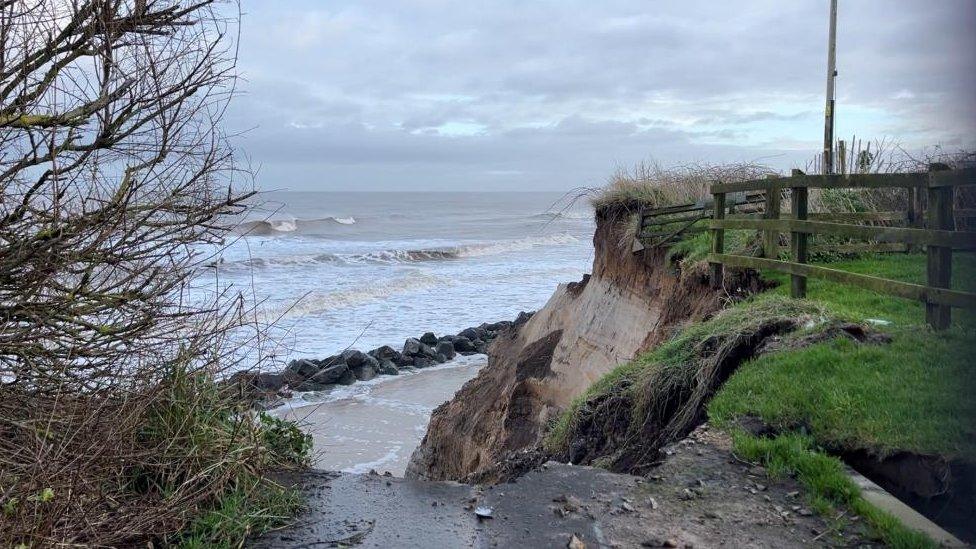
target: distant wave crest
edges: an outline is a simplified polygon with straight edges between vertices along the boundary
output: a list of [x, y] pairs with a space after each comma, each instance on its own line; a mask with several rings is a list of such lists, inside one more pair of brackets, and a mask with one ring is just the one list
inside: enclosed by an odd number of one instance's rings
[[562, 233], [552, 235], [527, 237], [514, 240], [473, 244], [453, 247], [405, 250], [387, 250], [350, 254], [327, 253], [311, 255], [283, 256], [267, 258], [256, 257], [244, 260], [217, 264], [221, 268], [271, 268], [281, 266], [297, 266], [327, 263], [342, 264], [397, 264], [436, 261], [455, 260], [464, 258], [496, 255], [510, 252], [528, 250], [536, 247], [572, 244], [578, 242], [577, 238], [569, 234]]
[[352, 217], [334, 217], [330, 216], [322, 218], [304, 220], [306, 219], [261, 220], [244, 222], [236, 228], [236, 232], [242, 234], [260, 236], [301, 232], [318, 228], [339, 225], [351, 225], [356, 223], [356, 219]]

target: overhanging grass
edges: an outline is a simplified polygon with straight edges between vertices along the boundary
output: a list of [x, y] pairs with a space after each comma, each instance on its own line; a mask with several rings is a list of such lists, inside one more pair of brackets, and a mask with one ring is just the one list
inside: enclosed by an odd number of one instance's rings
[[806, 300], [795, 300], [776, 295], [759, 295], [741, 305], [724, 310], [708, 321], [690, 326], [671, 340], [632, 361], [622, 364], [597, 381], [582, 395], [576, 398], [569, 407], [551, 426], [544, 442], [547, 449], [554, 452], [565, 450], [577, 427], [583, 408], [587, 402], [613, 391], [622, 390], [627, 391], [635, 405], [631, 411], [634, 425], [641, 425], [653, 395], [645, 394], [650, 386], [653, 394], [666, 389], [683, 390], [692, 388], [699, 366], [695, 356], [696, 348], [701, 342], [714, 338], [726, 337], [753, 329], [759, 324], [775, 318], [790, 319], [800, 317], [820, 319], [826, 314], [818, 305]]
[[847, 508], [865, 518], [872, 531], [873, 535], [891, 547], [908, 549], [937, 547], [935, 543], [922, 533], [907, 528], [891, 515], [878, 509], [863, 499], [859, 488], [846, 473], [840, 461], [819, 451], [814, 440], [809, 436], [795, 433], [781, 435], [775, 438], [759, 438], [737, 430], [732, 433], [734, 450], [739, 457], [764, 464], [769, 475], [774, 478], [793, 474], [807, 490], [806, 495], [809, 505], [822, 515], [829, 515], [835, 507]]

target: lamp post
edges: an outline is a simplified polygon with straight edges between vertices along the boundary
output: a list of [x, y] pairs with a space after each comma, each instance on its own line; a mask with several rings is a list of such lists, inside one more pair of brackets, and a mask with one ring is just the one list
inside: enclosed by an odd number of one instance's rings
[[832, 174], [834, 170], [833, 145], [834, 133], [835, 105], [835, 79], [837, 75], [836, 66], [836, 33], [837, 11], [837, 0], [831, 0], [830, 5], [828, 53], [828, 63], [826, 96], [823, 159], [823, 174]]

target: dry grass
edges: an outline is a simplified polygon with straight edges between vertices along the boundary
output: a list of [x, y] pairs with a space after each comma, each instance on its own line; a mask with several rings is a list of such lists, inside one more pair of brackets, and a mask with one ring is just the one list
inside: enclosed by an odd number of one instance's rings
[[657, 163], [640, 162], [632, 170], [620, 169], [610, 179], [605, 187], [590, 191], [591, 202], [598, 211], [613, 208], [635, 211], [641, 207], [652, 208], [694, 203], [710, 198], [709, 185], [720, 182], [724, 183], [757, 179], [776, 173], [770, 168], [762, 165], [749, 163], [729, 164], [691, 164], [666, 168]]

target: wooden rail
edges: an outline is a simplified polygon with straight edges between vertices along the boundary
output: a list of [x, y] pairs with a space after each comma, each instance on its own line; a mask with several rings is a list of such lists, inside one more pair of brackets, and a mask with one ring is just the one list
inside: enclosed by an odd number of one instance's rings
[[[714, 206], [708, 228], [712, 233], [711, 278], [713, 286], [721, 287], [725, 265], [747, 268], [773, 270], [790, 274], [792, 297], [806, 297], [806, 279], [812, 277], [863, 287], [878, 292], [924, 302], [926, 309], [926, 320], [935, 329], [946, 329], [951, 324], [951, 308], [976, 308], [976, 293], [951, 290], [952, 250], [976, 251], [976, 232], [956, 231], [955, 217], [972, 217], [972, 210], [953, 210], [954, 189], [959, 186], [976, 184], [976, 169], [950, 170], [944, 165], [932, 164], [928, 173], [809, 176], [797, 170], [789, 177], [712, 185], [711, 189]], [[905, 245], [907, 249], [927, 248], [927, 285], [913, 284], [808, 264], [809, 235], [822, 234], [872, 241], [889, 245]], [[809, 214], [808, 209], [809, 188], [887, 188], [907, 188], [909, 199], [908, 212], [883, 212], [863, 214]], [[730, 229], [759, 230], [763, 235], [763, 258], [729, 254], [724, 253], [724, 231]], [[763, 190], [765, 206], [762, 216], [727, 215], [726, 194]], [[790, 261], [779, 260], [779, 234], [790, 232]], [[851, 222], [904, 220], [909, 227], [855, 225]], [[791, 211], [788, 217], [781, 215], [780, 202], [784, 189], [790, 189]], [[924, 222], [922, 218], [921, 194], [926, 193], [928, 205]]]

